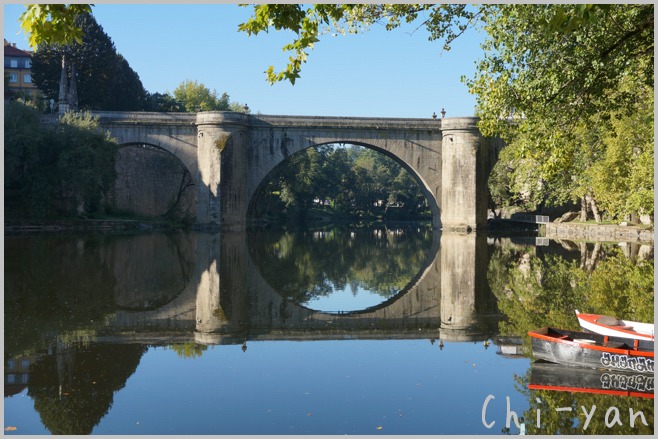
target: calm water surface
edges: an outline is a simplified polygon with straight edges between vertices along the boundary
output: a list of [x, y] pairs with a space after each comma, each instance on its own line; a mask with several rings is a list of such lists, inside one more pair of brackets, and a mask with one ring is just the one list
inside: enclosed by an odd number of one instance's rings
[[[191, 233], [120, 235], [5, 236], [5, 434], [519, 434], [514, 418], [524, 418], [529, 433], [644, 434], [653, 432], [653, 399], [527, 390], [532, 370], [525, 325], [518, 300], [514, 300], [516, 278], [543, 266], [546, 273], [580, 273], [588, 258], [652, 258], [653, 248], [634, 248], [628, 256], [612, 250], [557, 245], [535, 246], [534, 239], [495, 239], [477, 235], [440, 235], [421, 225], [215, 234]], [[572, 306], [566, 307], [550, 318], [572, 322]], [[638, 420], [630, 427], [629, 410], [642, 411], [647, 425]], [[586, 427], [582, 407], [593, 414]], [[544, 275], [542, 284], [546, 290], [555, 287]], [[619, 422], [608, 424], [617, 412]], [[572, 412], [554, 410], [569, 406]]]

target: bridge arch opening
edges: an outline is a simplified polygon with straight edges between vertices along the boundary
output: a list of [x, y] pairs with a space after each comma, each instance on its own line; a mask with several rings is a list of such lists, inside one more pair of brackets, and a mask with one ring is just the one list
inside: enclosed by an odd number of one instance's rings
[[258, 187], [250, 201], [247, 216], [251, 224], [287, 225], [289, 231], [262, 233], [259, 238], [250, 239], [249, 250], [263, 277], [285, 300], [316, 312], [329, 313], [358, 313], [381, 308], [401, 297], [424, 271], [435, 255], [431, 250], [433, 241], [432, 220], [438, 213], [436, 202], [422, 180], [409, 165], [385, 150], [361, 143], [349, 142], [337, 142], [314, 145], [292, 154], [272, 169]]
[[248, 202], [247, 223], [286, 222], [306, 222], [320, 219], [357, 220], [431, 220], [435, 226], [439, 221], [439, 209], [437, 199], [420, 175], [406, 162], [384, 149], [365, 143], [349, 141], [339, 141], [312, 145], [290, 155], [271, 169], [257, 186]]
[[116, 176], [115, 183], [108, 195], [108, 208], [112, 213], [143, 218], [165, 218], [179, 221], [192, 222], [196, 211], [196, 203], [195, 184], [193, 175], [181, 160], [170, 152], [158, 146], [143, 142], [131, 142], [122, 144], [118, 150], [115, 164]]

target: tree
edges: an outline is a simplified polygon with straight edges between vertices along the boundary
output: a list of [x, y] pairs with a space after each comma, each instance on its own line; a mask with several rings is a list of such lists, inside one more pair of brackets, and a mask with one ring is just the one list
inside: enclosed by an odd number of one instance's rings
[[81, 109], [98, 110], [117, 110], [121, 111], [142, 110], [146, 104], [146, 93], [137, 73], [133, 71], [124, 57], [117, 53], [112, 41], [90, 13], [76, 16], [75, 22], [84, 32], [81, 44], [53, 45], [42, 43], [33, 56], [32, 69], [33, 81], [48, 99], [58, 100], [63, 56], [67, 57], [68, 61], [76, 65], [77, 72], [77, 84], [79, 105]]
[[181, 103], [187, 112], [210, 111], [226, 111], [230, 109], [229, 95], [224, 92], [220, 97], [215, 90], [210, 90], [202, 83], [198, 83], [197, 81], [185, 80], [173, 91], [173, 95], [176, 100]]
[[45, 126], [41, 120], [41, 113], [18, 102], [13, 102], [5, 107], [5, 191], [9, 215], [32, 218], [42, 218], [62, 214], [70, 216], [103, 211], [102, 199], [113, 183], [115, 176], [115, 154], [117, 146], [106, 133], [99, 130], [98, 120], [87, 113], [67, 113], [60, 118], [60, 123], [53, 127]]
[[145, 109], [146, 111], [163, 112], [180, 112], [184, 111], [183, 105], [174, 98], [174, 97], [167, 93], [159, 93], [157, 92], [152, 94], [147, 92]]
[[[653, 47], [654, 6], [650, 4], [587, 5], [513, 4], [484, 4], [475, 6], [455, 5], [316, 5], [307, 8], [301, 5], [257, 5], [251, 18], [238, 29], [252, 35], [273, 28], [293, 31], [298, 37], [283, 49], [293, 53], [287, 66], [277, 73], [271, 66], [266, 74], [270, 82], [287, 80], [294, 84], [308, 55], [323, 33], [362, 33], [375, 23], [383, 23], [389, 30], [414, 22], [428, 31], [430, 40], [444, 40], [443, 50], [449, 49], [452, 41], [471, 27], [483, 29], [487, 34], [483, 47], [484, 55], [473, 78], [462, 78], [477, 99], [480, 131], [486, 136], [500, 136], [508, 143], [508, 163], [521, 163], [523, 171], [516, 169], [511, 179], [524, 182], [525, 196], [513, 195], [534, 198], [539, 203], [559, 203], [581, 199], [585, 208], [598, 212], [597, 200], [605, 194], [596, 194], [592, 172], [610, 144], [601, 141], [601, 133], [613, 129], [611, 118], [632, 115], [637, 109], [636, 103], [646, 99], [645, 87], [653, 88]], [[653, 118], [643, 120], [649, 131], [653, 133]], [[654, 141], [646, 136], [639, 143], [646, 144]], [[623, 86], [630, 79], [636, 87]], [[646, 212], [652, 211], [652, 205], [641, 208]], [[641, 160], [648, 163], [650, 158], [646, 153]], [[609, 180], [608, 187], [619, 184]], [[598, 184], [599, 191], [606, 186]]]
[[20, 16], [21, 28], [28, 37], [28, 42], [31, 48], [35, 49], [42, 44], [69, 44], [75, 42], [82, 45], [82, 39], [84, 31], [75, 20], [78, 15], [90, 13], [92, 5], [82, 4], [30, 4], [26, 6], [26, 11]]

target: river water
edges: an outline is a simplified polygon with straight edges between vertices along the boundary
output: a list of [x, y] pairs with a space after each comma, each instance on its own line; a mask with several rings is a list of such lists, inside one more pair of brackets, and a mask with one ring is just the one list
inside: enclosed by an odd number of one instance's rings
[[[528, 237], [496, 238], [478, 234], [441, 234], [422, 224], [408, 225], [210, 233], [192, 232], [120, 234], [5, 235], [5, 395], [4, 404], [5, 434], [315, 434], [519, 434], [521, 429], [538, 434], [647, 434], [653, 432], [653, 399], [528, 389], [533, 369], [527, 333], [535, 325], [575, 326], [574, 305], [586, 309], [591, 298], [577, 284], [594, 275], [604, 261], [622, 261], [630, 280], [637, 265], [653, 258], [653, 247], [559, 243]], [[552, 303], [558, 289], [562, 302]]]

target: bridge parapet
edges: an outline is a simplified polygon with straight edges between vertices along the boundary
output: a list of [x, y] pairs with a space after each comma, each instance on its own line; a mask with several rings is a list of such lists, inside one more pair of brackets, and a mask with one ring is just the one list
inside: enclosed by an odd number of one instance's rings
[[174, 125], [195, 126], [196, 114], [192, 113], [173, 113], [151, 112], [127, 112], [105, 111], [95, 111], [91, 113], [98, 117], [102, 125], [164, 125], [169, 126]]
[[312, 128], [350, 128], [374, 130], [382, 129], [411, 130], [419, 130], [439, 133], [441, 129], [441, 120], [427, 119], [395, 118], [337, 117], [311, 116], [259, 115], [250, 117], [249, 123], [252, 127], [257, 128], [274, 126], [279, 127]]

